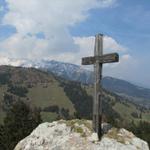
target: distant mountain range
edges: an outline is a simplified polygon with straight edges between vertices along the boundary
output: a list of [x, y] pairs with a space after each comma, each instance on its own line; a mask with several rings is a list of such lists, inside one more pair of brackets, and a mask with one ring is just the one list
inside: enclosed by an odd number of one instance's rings
[[[150, 108], [150, 89], [144, 88], [133, 84], [127, 81], [118, 79], [111, 77], [104, 77], [102, 81], [103, 87], [108, 90], [112, 92], [114, 92], [119, 95], [127, 98], [139, 104], [148, 108]], [[81, 82], [85, 84], [92, 84], [94, 81], [93, 72], [82, 68], [81, 66], [73, 65], [75, 64], [66, 63], [55, 61], [43, 61], [43, 63], [39, 68], [46, 70], [49, 72], [51, 72], [58, 76], [66, 79], [69, 80]], [[45, 62], [45, 66], [44, 64]]]
[[[80, 66], [68, 63], [65, 63], [52, 60], [51, 61], [47, 60], [32, 61], [27, 59], [21, 60], [12, 59], [8, 59], [6, 64], [4, 65], [9, 65], [25, 67], [31, 67], [36, 68], [47, 71], [53, 74], [66, 79], [68, 80], [80, 82], [84, 84], [92, 84], [94, 80], [93, 76], [93, 72], [88, 70], [84, 69]], [[108, 90], [112, 92], [114, 92], [119, 95], [127, 98], [134, 102], [139, 104], [145, 107], [150, 108], [150, 89], [144, 88], [133, 84], [127, 81], [114, 78], [110, 77], [104, 77], [102, 81], [103, 87]]]
[[92, 72], [84, 69], [80, 66], [68, 63], [59, 62], [54, 60], [38, 60], [34, 61], [27, 59], [15, 59], [3, 58], [3, 60], [4, 61], [0, 62], [0, 65], [7, 65], [14, 66], [29, 67], [29, 68], [31, 67], [39, 69], [46, 70], [53, 73], [58, 76], [60, 76], [66, 79], [77, 81], [88, 84], [93, 83]]

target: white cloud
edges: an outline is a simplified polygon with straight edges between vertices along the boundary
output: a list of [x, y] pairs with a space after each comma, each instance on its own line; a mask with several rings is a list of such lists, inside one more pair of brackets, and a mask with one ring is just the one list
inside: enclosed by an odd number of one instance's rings
[[[68, 28], [75, 25], [85, 20], [89, 16], [88, 12], [90, 9], [111, 6], [116, 0], [77, 0], [73, 2], [69, 0], [54, 0], [56, 1], [48, 0], [30, 0], [27, 4], [26, 0], [6, 0], [9, 10], [5, 16], [3, 20], [3, 24], [8, 24], [16, 27], [17, 33], [6, 39], [0, 43], [1, 55], [16, 58], [23, 58], [38, 59], [45, 58], [74, 63], [77, 64], [81, 64], [81, 58], [87, 56], [93, 55], [94, 51], [94, 44], [95, 38], [94, 36], [84, 37], [72, 37], [70, 33]], [[104, 53], [119, 51], [117, 52], [124, 53], [126, 50], [126, 48], [120, 44], [115, 40], [111, 37], [105, 36], [104, 41]], [[123, 54], [119, 64], [109, 65], [105, 68], [117, 68], [121, 67], [120, 63], [121, 64], [128, 62], [129, 55]], [[36, 34], [40, 33], [42, 32], [45, 36], [45, 38], [37, 38]], [[0, 60], [6, 64], [13, 60], [4, 59]], [[23, 62], [17, 61], [15, 65]]]
[[[95, 38], [94, 36], [91, 36], [87, 37], [74, 37], [75, 44], [79, 45], [80, 49], [81, 50], [85, 52], [85, 54], [90, 55], [94, 55], [91, 53], [94, 53], [93, 49], [94, 49]], [[104, 36], [103, 40], [104, 42], [104, 53], [113, 52], [115, 51], [120, 52], [125, 52], [126, 50], [126, 48], [120, 44], [114, 39], [112, 37]]]
[[[69, 62], [74, 63], [80, 65], [81, 63], [81, 58], [84, 57], [89, 56], [93, 56], [94, 54], [94, 48], [95, 38], [94, 36], [84, 37], [73, 37], [73, 42], [77, 47], [78, 45], [78, 50], [75, 52], [70, 51], [60, 52], [58, 56], [58, 54], [51, 51], [46, 51], [50, 48], [48, 47], [52, 47], [51, 43], [49, 43], [49, 40], [43, 39], [36, 39], [36, 37], [34, 36], [25, 36], [23, 37], [19, 34], [15, 34], [15, 35], [9, 38], [2, 43], [1, 42], [0, 46], [3, 50], [7, 50], [2, 54], [5, 55], [10, 56], [13, 58], [20, 58], [20, 56], [22, 56], [21, 58], [31, 58], [29, 59], [36, 58], [47, 58], [51, 60], [54, 59], [60, 61]], [[107, 53], [112, 52], [116, 52], [117, 49], [120, 54], [121, 54], [120, 62], [116, 64], [110, 65], [106, 64], [105, 66], [108, 68], [113, 67], [113, 68], [118, 66], [120, 64], [127, 63], [129, 59], [131, 56], [128, 54], [124, 53], [123, 49], [125, 49], [122, 45], [118, 44], [113, 38], [109, 37], [105, 37], [104, 40], [104, 52]], [[20, 49], [22, 49], [25, 51], [20, 51]], [[9, 51], [6, 49], [10, 49]], [[21, 42], [21, 46], [20, 44]], [[42, 48], [42, 52], [41, 50]]]
[[122, 51], [126, 51], [127, 49], [127, 48], [118, 43], [116, 40], [111, 37], [107, 36], [105, 36], [104, 41], [104, 49], [109, 52], [114, 51], [119, 51], [117, 52]]
[[[93, 56], [94, 54], [94, 50], [95, 38], [94, 36], [90, 36], [88, 37], [74, 37], [74, 43], [79, 46], [80, 51], [79, 52], [75, 54], [76, 58], [80, 59], [75, 61], [77, 62], [81, 62], [78, 60], [81, 60], [82, 57]], [[126, 52], [126, 48], [113, 39], [112, 37], [104, 36], [104, 53], [119, 52], [121, 55], [125, 53]], [[126, 54], [125, 56], [127, 57]]]
[[24, 62], [24, 60], [18, 59], [19, 60], [15, 59], [11, 59], [3, 56], [1, 54], [0, 57], [0, 65], [6, 65], [19, 66], [23, 64]]
[[54, 0], [56, 1], [50, 0], [30, 0], [27, 4], [26, 0], [5, 0], [8, 4], [9, 11], [6, 15], [4, 19], [4, 23], [14, 25], [17, 29], [18, 32], [24, 33], [29, 32], [33, 33], [38, 32], [41, 30], [46, 33], [52, 32], [51, 29], [53, 29], [62, 28], [73, 25], [76, 23], [80, 22], [85, 20], [88, 15], [88, 10], [95, 8], [107, 6], [111, 5], [114, 1], [115, 0], [77, 0], [73, 2], [69, 0]]
[[[112, 37], [104, 36], [104, 53], [118, 52], [120, 57], [119, 61], [118, 63], [106, 64], [105, 63], [103, 72], [105, 76], [112, 76], [124, 79], [128, 79], [136, 75], [134, 73], [136, 70], [138, 65], [138, 61], [133, 57], [129, 54], [128, 49], [119, 43], [114, 39]], [[94, 47], [95, 37], [93, 36], [89, 36], [91, 37], [74, 37], [74, 40], [77, 45], [79, 45], [80, 49], [80, 52], [75, 55], [76, 61], [77, 62], [81, 63], [81, 58], [84, 57], [89, 56], [93, 56], [94, 51]], [[84, 68], [89, 68], [89, 66], [84, 66]], [[90, 68], [93, 68], [92, 64]]]
[[[0, 42], [0, 64], [12, 64], [17, 65], [23, 62], [19, 60], [17, 62], [7, 58], [8, 57], [17, 58], [24, 58], [37, 59], [46, 58], [75, 63], [80, 64], [82, 57], [93, 55], [94, 51], [94, 36], [86, 37], [72, 37], [69, 31], [69, 27], [75, 26], [77, 24], [86, 20], [89, 16], [89, 10], [97, 8], [97, 9], [114, 6], [116, 4], [116, 0], [77, 0], [73, 1], [69, 0], [12, 0], [5, 0], [7, 4], [7, 8], [9, 9], [5, 15], [2, 21], [3, 25], [10, 25], [16, 28], [17, 32], [10, 37]], [[138, 62], [128, 53], [128, 49], [120, 44], [116, 40], [111, 37], [106, 36], [104, 40], [104, 53], [117, 51], [120, 55], [120, 62], [116, 64], [109, 65], [105, 65], [104, 69], [104, 73], [110, 75], [123, 78], [135, 78], [135, 71], [138, 75], [139, 66]], [[46, 36], [42, 39], [37, 38], [36, 34], [42, 33]], [[4, 11], [5, 8], [1, 6], [0, 11]], [[149, 77], [147, 74], [147, 78]]]
[[[72, 37], [70, 33], [68, 28], [75, 25], [83, 21], [88, 17], [89, 13], [88, 11], [95, 8], [99, 8], [112, 6], [116, 0], [77, 0], [73, 2], [69, 0], [54, 0], [56, 1], [48, 0], [30, 0], [27, 4], [26, 0], [6, 0], [9, 9], [8, 13], [4, 16], [3, 20], [3, 24], [7, 24], [11, 25], [15, 27], [18, 32], [0, 43], [0, 49], [4, 50], [0, 53], [6, 56], [16, 58], [28, 58], [32, 59], [34, 58], [38, 59], [45, 58], [52, 59], [69, 62], [77, 64], [81, 64], [81, 58], [86, 56], [93, 55], [94, 51], [94, 44], [95, 38], [94, 36], [86, 37]], [[119, 44], [112, 38], [106, 36], [104, 39], [104, 49], [107, 53], [115, 50], [124, 52], [125, 48]], [[46, 37], [42, 39], [35, 35], [42, 32]]]
[[90, 36], [88, 37], [74, 37], [74, 43], [78, 45], [80, 50], [80, 53], [81, 57], [91, 56], [89, 55], [93, 56], [94, 52], [94, 48], [95, 38], [94, 36]]
[[[16, 58], [33, 58], [37, 56], [39, 57], [40, 56], [42, 57], [46, 53], [48, 48], [48, 44], [49, 44], [47, 40], [41, 39], [37, 39], [36, 37], [24, 36], [24, 37], [19, 34], [16, 34], [12, 36], [5, 40], [1, 43], [0, 44], [0, 48], [4, 51], [0, 53], [2, 54], [9, 57]], [[42, 48], [42, 52], [41, 50]]]
[[[17, 33], [13, 35], [7, 39], [1, 42], [0, 43], [1, 54], [5, 55], [9, 57], [14, 57], [21, 58], [19, 57], [36, 58], [56, 56], [57, 58], [61, 56], [67, 56], [76, 54], [79, 50], [79, 46], [74, 42], [74, 40], [69, 31], [69, 27], [74, 25], [83, 21], [88, 17], [89, 13], [88, 11], [95, 8], [108, 7], [115, 3], [115, 0], [78, 0], [74, 1], [66, 0], [54, 0], [56, 1], [48, 0], [31, 0], [27, 2], [26, 0], [4, 0], [7, 2], [8, 10], [9, 10], [5, 15], [3, 19], [3, 25], [11, 25], [16, 28]], [[40, 39], [35, 35], [39, 33], [43, 33], [46, 37], [44, 39]]]

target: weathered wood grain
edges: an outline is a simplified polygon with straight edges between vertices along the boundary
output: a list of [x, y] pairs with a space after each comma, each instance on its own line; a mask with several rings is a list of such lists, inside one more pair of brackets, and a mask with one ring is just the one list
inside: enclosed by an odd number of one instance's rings
[[[102, 104], [101, 97], [102, 93], [101, 88], [102, 70], [102, 63], [99, 63], [99, 59], [98, 61], [97, 59], [94, 65], [94, 69], [95, 81], [94, 87], [95, 91], [94, 96], [93, 113], [93, 127], [94, 131], [98, 134], [99, 139], [101, 138], [102, 134], [101, 126], [102, 116]], [[95, 57], [98, 57], [103, 55], [103, 35], [96, 35], [95, 44], [95, 48], [94, 53]]]
[[86, 57], [82, 58], [82, 65], [89, 65], [94, 64], [94, 75], [95, 79], [94, 88], [94, 94], [93, 111], [93, 129], [98, 135], [99, 139], [101, 138], [102, 134], [101, 123], [102, 125], [102, 90], [101, 86], [102, 74], [102, 65], [105, 63], [109, 63], [118, 62], [119, 60], [119, 55], [116, 53], [107, 54], [103, 55], [103, 35], [101, 34], [97, 34], [95, 40], [94, 57], [93, 56], [89, 57]]
[[119, 55], [116, 53], [112, 53], [110, 54], [106, 54], [102, 56], [96, 56], [92, 57], [94, 56], [88, 57], [86, 57], [82, 58], [82, 65], [88, 65], [95, 64], [97, 60], [98, 61], [100, 61], [98, 62], [104, 64], [105, 63], [109, 63], [118, 62], [119, 60]]

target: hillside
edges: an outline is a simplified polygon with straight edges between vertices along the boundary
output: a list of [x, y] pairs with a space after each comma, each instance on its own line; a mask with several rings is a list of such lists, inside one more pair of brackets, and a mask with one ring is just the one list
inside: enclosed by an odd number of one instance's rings
[[[71, 115], [75, 112], [75, 110], [73, 105], [71, 102], [65, 94], [63, 90], [64, 89], [59, 86], [59, 82], [52, 75], [48, 75], [46, 72], [42, 72], [39, 70], [31, 68], [28, 69], [19, 67], [15, 68], [16, 67], [5, 66], [1, 66], [0, 69], [0, 84], [1, 82], [0, 88], [1, 92], [0, 103], [0, 108], [1, 114], [3, 114], [0, 118], [3, 118], [4, 113], [16, 100], [20, 99], [27, 102], [28, 103], [33, 106], [35, 106], [41, 109], [42, 110], [47, 108], [50, 106], [54, 106], [55, 109], [56, 104], [61, 111], [61, 109], [68, 110], [68, 108]], [[42, 111], [42, 114], [43, 118], [47, 117], [47, 116], [49, 112]], [[50, 113], [50, 115], [52, 119], [57, 117], [57, 113]], [[53, 108], [49, 108], [49, 109], [53, 109]]]
[[[138, 104], [149, 109], [150, 107], [150, 89], [149, 89], [135, 85], [127, 81], [111, 77], [103, 77], [102, 84], [103, 82], [103, 87], [111, 92], [113, 92], [120, 96], [125, 97]], [[33, 64], [33, 67], [37, 67], [40, 69], [45, 70], [49, 72], [51, 72], [60, 77], [64, 78], [68, 80], [74, 81], [81, 82], [84, 84], [93, 84], [94, 79], [92, 71], [87, 70], [80, 66], [68, 63], [65, 63], [56, 61], [52, 60], [54, 61], [43, 61], [37, 65]]]
[[[52, 121], [61, 118], [69, 119], [70, 118], [82, 118], [91, 119], [92, 115], [92, 93], [93, 87], [82, 84], [78, 82], [74, 82], [65, 80], [61, 78], [56, 77], [52, 74], [32, 68], [13, 67], [7, 66], [0, 66], [0, 119], [2, 124], [5, 113], [13, 103], [18, 100], [22, 100], [28, 103], [32, 106], [36, 106], [36, 107], [40, 108], [43, 121]], [[133, 120], [136, 122], [141, 120], [150, 121], [150, 113], [148, 110], [146, 111], [141, 107], [130, 102], [128, 100], [114, 94], [105, 90], [103, 92], [103, 105], [104, 119], [108, 120], [112, 122], [119, 120], [123, 122], [130, 122]]]
[[[52, 73], [57, 76], [61, 77], [67, 80], [81, 82], [84, 84], [92, 84], [93, 82], [93, 72], [89, 70], [84, 69], [83, 65], [82, 67], [74, 64], [66, 63], [53, 60], [39, 60], [35, 61], [27, 59], [20, 60], [18, 59], [8, 59], [7, 65], [17, 66], [26, 67], [31, 67], [36, 68]], [[135, 85], [127, 81], [114, 78], [110, 77], [104, 77], [103, 80], [103, 87], [110, 91], [111, 92], [115, 93], [120, 96], [125, 97], [131, 101], [132, 103], [132, 101], [139, 105], [139, 104], [144, 107], [149, 109], [150, 107], [150, 89], [149, 89]]]
[[[60, 62], [52, 60], [53, 61], [43, 61], [31, 63], [30, 61], [30, 65], [27, 65], [28, 63], [22, 64], [24, 66], [30, 66], [44, 70], [45, 70], [56, 75], [57, 76], [64, 78], [67, 80], [81, 82], [84, 84], [93, 84], [94, 77], [93, 76], [93, 72], [89, 70], [87, 70], [80, 66], [68, 63]], [[150, 89], [149, 89], [135, 85], [127, 81], [111, 77], [103, 77], [102, 84], [103, 82], [103, 87], [111, 92], [113, 92], [123, 97], [125, 97], [138, 104], [149, 109], [150, 107]]]
[[136, 103], [140, 104], [142, 106], [146, 106], [144, 107], [150, 108], [150, 89], [145, 88], [137, 86], [129, 82], [122, 80], [110, 77], [104, 77], [102, 83], [103, 81], [103, 87], [108, 90], [111, 91], [112, 91], [121, 96], [129, 98], [130, 100], [135, 102]]

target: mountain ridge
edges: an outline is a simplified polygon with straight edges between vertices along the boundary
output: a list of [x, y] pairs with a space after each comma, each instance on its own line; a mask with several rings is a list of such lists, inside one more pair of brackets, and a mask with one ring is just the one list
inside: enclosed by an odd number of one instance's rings
[[[53, 60], [42, 60], [34, 61], [26, 59], [21, 60], [11, 59], [10, 60], [8, 59], [6, 64], [9, 65], [19, 66], [24, 67], [31, 68], [31, 67], [43, 70], [53, 74], [60, 77], [64, 78], [68, 80], [74, 81], [81, 82], [85, 84], [93, 84], [94, 81], [93, 72], [89, 70], [83, 69], [83, 67], [73, 64], [61, 62]], [[123, 97], [129, 98], [130, 99], [136, 103], [140, 103], [142, 107], [143, 106], [147, 108], [150, 108], [150, 89], [139, 86], [124, 80], [111, 77], [104, 77], [102, 83], [103, 83], [103, 87], [110, 91], [115, 93]]]
[[[87, 69], [83, 69], [85, 68], [83, 67], [82, 66], [71, 63], [58, 61], [54, 60], [44, 59], [37, 60], [36, 58], [36, 60], [24, 59], [17, 59], [13, 58], [1, 57], [2, 61], [1, 59], [0, 65], [2, 65], [18, 67], [20, 66], [23, 67], [31, 68], [31, 67], [39, 69], [42, 68], [49, 69], [50, 67], [50, 70], [52, 65], [52, 68], [54, 64], [55, 68], [57, 66], [61, 66], [61, 68], [66, 68], [70, 70], [71, 67], [73, 69], [71, 70], [78, 69], [76, 70], [81, 70], [82, 73], [82, 71], [85, 72], [83, 71], [90, 73], [88, 72], [92, 73], [92, 71]], [[150, 88], [145, 88], [145, 87], [140, 85], [140, 84], [122, 79], [120, 79], [118, 80], [122, 80], [130, 83], [136, 86], [141, 87], [146, 89], [150, 89]], [[58, 72], [58, 76], [60, 74], [62, 74]], [[88, 81], [88, 83], [91, 83], [91, 81]], [[65, 71], [67, 70], [65, 69], [64, 69]], [[110, 77], [108, 76], [107, 76], [105, 77]], [[114, 77], [113, 77], [111, 78], [116, 78]], [[117, 77], [116, 79], [118, 79]], [[92, 82], [93, 84], [93, 81]]]

